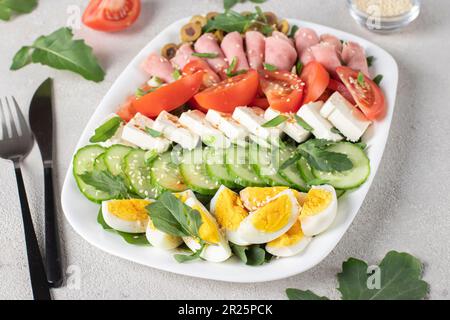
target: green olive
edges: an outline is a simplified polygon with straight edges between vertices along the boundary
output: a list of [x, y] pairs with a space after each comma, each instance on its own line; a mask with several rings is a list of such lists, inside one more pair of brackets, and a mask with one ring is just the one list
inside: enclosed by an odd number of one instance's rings
[[288, 34], [290, 28], [289, 24], [287, 20], [282, 20], [282, 21], [278, 23], [277, 29], [281, 32], [285, 34]]
[[197, 23], [202, 27], [204, 27], [205, 26], [207, 22], [207, 18], [203, 17], [205, 16], [198, 15], [194, 15], [191, 19], [190, 22], [193, 23]]
[[197, 23], [189, 23], [185, 25], [184, 25], [180, 31], [180, 37], [183, 42], [193, 42], [198, 39], [201, 35], [202, 31], [202, 27]]
[[169, 60], [175, 57], [178, 47], [177, 45], [173, 43], [168, 43], [170, 44], [166, 44], [161, 50], [161, 55]]
[[273, 12], [265, 12], [263, 13], [267, 21], [267, 24], [271, 26], [276, 26], [278, 22], [278, 18], [277, 17]]
[[214, 35], [218, 41], [219, 43], [223, 40], [224, 36], [224, 32], [221, 30], [216, 30], [214, 33]]
[[217, 12], [210, 12], [206, 15], [206, 19], [208, 20], [212, 20], [218, 15], [220, 14]]

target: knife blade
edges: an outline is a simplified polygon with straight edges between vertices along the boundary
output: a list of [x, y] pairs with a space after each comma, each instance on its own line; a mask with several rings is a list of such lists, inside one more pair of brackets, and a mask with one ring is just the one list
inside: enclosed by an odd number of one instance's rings
[[63, 278], [62, 274], [57, 227], [56, 209], [54, 199], [53, 176], [53, 119], [52, 96], [52, 79], [48, 78], [40, 86], [35, 93], [30, 104], [29, 119], [31, 129], [35, 137], [40, 150], [44, 168], [45, 204], [45, 256], [47, 280], [51, 287], [61, 287]]

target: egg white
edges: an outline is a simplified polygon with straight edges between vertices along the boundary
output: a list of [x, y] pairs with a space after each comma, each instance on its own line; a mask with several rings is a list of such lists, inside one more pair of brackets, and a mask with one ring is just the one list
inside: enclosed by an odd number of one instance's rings
[[312, 237], [307, 236], [303, 235], [298, 241], [290, 245], [286, 246], [274, 246], [267, 244], [265, 248], [267, 252], [268, 252], [273, 255], [279, 257], [288, 257], [296, 255], [303, 251], [308, 245], [312, 239]]
[[310, 216], [302, 216], [300, 213], [300, 219], [302, 227], [303, 233], [307, 236], [314, 236], [319, 234], [323, 232], [329, 228], [333, 222], [336, 216], [337, 212], [337, 198], [336, 193], [334, 187], [327, 185], [322, 185], [320, 186], [313, 186], [312, 189], [321, 189], [330, 192], [332, 196], [331, 202], [329, 204], [325, 209], [318, 213], [314, 215]]
[[160, 249], [169, 250], [177, 248], [184, 240], [180, 237], [174, 236], [161, 231], [151, 226], [150, 220], [146, 229], [146, 237], [152, 246]]
[[255, 228], [252, 222], [253, 217], [257, 213], [259, 209], [250, 213], [241, 223], [239, 228], [237, 231], [237, 235], [244, 241], [253, 244], [261, 244], [269, 242], [277, 238], [289, 230], [298, 218], [301, 208], [293, 191], [288, 189], [278, 194], [267, 202], [267, 204], [280, 197], [287, 194], [292, 204], [292, 208], [287, 222], [285, 226], [278, 230], [274, 232], [266, 232]]
[[130, 221], [122, 219], [115, 215], [110, 212], [108, 208], [108, 203], [116, 200], [102, 201], [102, 213], [104, 221], [112, 228], [119, 231], [129, 233], [145, 233], [146, 229], [149, 219], [149, 217], [144, 218], [146, 219], [140, 220]]

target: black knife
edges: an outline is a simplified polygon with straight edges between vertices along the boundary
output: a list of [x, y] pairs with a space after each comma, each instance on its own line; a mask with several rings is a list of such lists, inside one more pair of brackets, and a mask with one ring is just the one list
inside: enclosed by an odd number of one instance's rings
[[45, 189], [45, 256], [47, 279], [50, 287], [60, 287], [63, 281], [59, 244], [55, 203], [54, 199], [53, 176], [52, 172], [53, 164], [53, 121], [52, 98], [52, 79], [50, 78], [43, 82], [35, 93], [30, 105], [29, 118], [30, 125], [40, 150], [44, 167]]

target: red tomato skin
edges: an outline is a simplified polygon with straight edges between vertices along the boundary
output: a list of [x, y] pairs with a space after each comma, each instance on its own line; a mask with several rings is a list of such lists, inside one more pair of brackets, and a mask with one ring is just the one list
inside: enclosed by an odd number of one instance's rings
[[116, 113], [118, 116], [122, 118], [125, 122], [129, 122], [135, 115], [138, 112], [134, 109], [133, 104], [133, 102], [135, 98], [134, 96], [130, 96], [124, 104], [120, 106], [119, 110]]
[[216, 84], [222, 81], [221, 80], [219, 76], [213, 71], [207, 63], [206, 61], [202, 60], [192, 60], [184, 66], [182, 71], [183, 75], [190, 75], [198, 71], [204, 71], [205, 73], [203, 81], [203, 87], [206, 88], [210, 87], [215, 84]]
[[304, 104], [316, 101], [325, 91], [329, 83], [330, 77], [328, 72], [321, 64], [316, 61], [312, 61], [305, 66], [302, 71], [300, 77], [306, 84], [305, 93], [305, 97], [303, 103]]
[[256, 97], [250, 104], [250, 106], [254, 107], [258, 107], [264, 110], [270, 107], [270, 105], [268, 99], [263, 97], [261, 98]]
[[[95, 30], [107, 32], [115, 32], [123, 30], [132, 25], [139, 17], [141, 10], [141, 0], [125, 0], [125, 8], [115, 8], [119, 11], [108, 11], [108, 5], [111, 4], [112, 0], [91, 0], [84, 12], [82, 20], [85, 25]], [[115, 15], [123, 15], [123, 11], [126, 11], [126, 16], [112, 16]]]
[[357, 104], [356, 103], [353, 97], [350, 92], [344, 84], [339, 80], [330, 79], [328, 87], [328, 89], [330, 89], [335, 92], [336, 91], [338, 92], [346, 99], [351, 103], [353, 104]]

